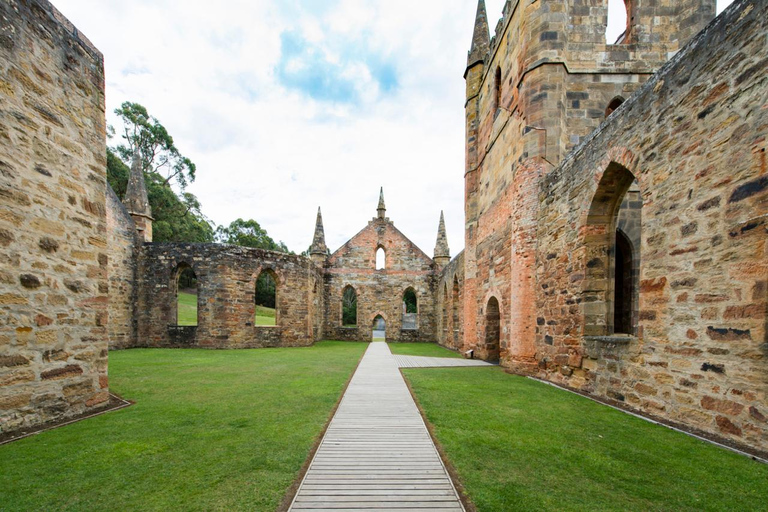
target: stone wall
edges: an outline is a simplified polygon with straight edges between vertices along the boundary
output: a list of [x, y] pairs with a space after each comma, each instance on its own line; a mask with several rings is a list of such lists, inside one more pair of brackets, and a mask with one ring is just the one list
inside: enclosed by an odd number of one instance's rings
[[[245, 348], [283, 346], [307, 346], [320, 339], [322, 333], [317, 328], [317, 315], [322, 313], [322, 276], [308, 258], [264, 250], [214, 244], [145, 244], [142, 249], [137, 310], [138, 323], [137, 346], [164, 347]], [[177, 289], [179, 270], [186, 267], [192, 268], [198, 280], [198, 326], [177, 326]], [[277, 278], [276, 326], [255, 326], [255, 283], [262, 271], [271, 271]]]
[[137, 317], [135, 307], [137, 299], [136, 275], [138, 264], [138, 257], [141, 244], [133, 221], [121, 202], [109, 185], [107, 185], [106, 201], [107, 213], [107, 246], [109, 261], [108, 267], [109, 285], [109, 349], [130, 348], [136, 344]]
[[464, 315], [463, 306], [464, 272], [465, 266], [463, 250], [442, 270], [436, 292], [436, 314], [437, 318], [436, 333], [437, 342], [441, 345], [454, 350], [460, 350], [464, 345]]
[[103, 56], [47, 1], [15, 0], [0, 3], [0, 231], [0, 359], [0, 431], [4, 433], [98, 409], [108, 403], [107, 359], [108, 319], [108, 267], [105, 192], [105, 169], [106, 165]]
[[[330, 256], [325, 266], [326, 337], [333, 339], [368, 341], [372, 338], [372, 326], [376, 316], [381, 315], [386, 323], [386, 338], [390, 341], [436, 341], [435, 291], [437, 282], [436, 264], [400, 232], [388, 218], [375, 218], [360, 232]], [[345, 286], [352, 286], [357, 292], [357, 327], [342, 327], [342, 294]], [[414, 330], [403, 329], [403, 295], [409, 287], [414, 289], [418, 303], [418, 328]], [[386, 269], [376, 271], [376, 253], [379, 246], [386, 251]]]
[[[768, 134], [768, 78], [766, 72], [768, 20], [766, 0], [740, 0], [732, 6], [683, 50], [541, 183], [537, 257], [537, 307], [540, 319], [536, 340], [538, 376], [621, 402], [641, 411], [766, 451], [768, 447], [768, 341], [766, 337], [768, 256], [766, 146]], [[635, 178], [642, 197], [637, 330], [634, 336], [612, 334], [612, 266], [615, 211]]]

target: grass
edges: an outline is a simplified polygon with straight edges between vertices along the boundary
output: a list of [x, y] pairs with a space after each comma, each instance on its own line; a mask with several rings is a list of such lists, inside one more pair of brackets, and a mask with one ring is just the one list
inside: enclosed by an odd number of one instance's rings
[[435, 357], [459, 358], [463, 357], [459, 353], [445, 348], [434, 343], [389, 343], [389, 348], [393, 354]]
[[195, 294], [180, 291], [177, 296], [178, 298], [177, 306], [178, 314], [177, 324], [181, 326], [197, 326], [197, 295]]
[[262, 326], [272, 326], [276, 325], [276, 318], [275, 309], [257, 305], [256, 307], [255, 324]]
[[662, 510], [689, 511], [712, 510], [764, 510], [768, 501], [768, 466], [663, 427], [652, 424], [581, 397], [532, 380], [506, 374], [498, 368], [409, 369], [403, 370], [438, 439], [479, 511]]
[[274, 511], [301, 467], [367, 345], [359, 343], [324, 342], [309, 348], [295, 348], [225, 351], [144, 349], [110, 352], [110, 389], [138, 403], [126, 409], [93, 418], [0, 447], [0, 510], [245, 510]]
[[[183, 326], [197, 326], [197, 295], [191, 293], [179, 291], [178, 296], [178, 325]], [[276, 326], [275, 309], [256, 305], [255, 325], [260, 326]]]

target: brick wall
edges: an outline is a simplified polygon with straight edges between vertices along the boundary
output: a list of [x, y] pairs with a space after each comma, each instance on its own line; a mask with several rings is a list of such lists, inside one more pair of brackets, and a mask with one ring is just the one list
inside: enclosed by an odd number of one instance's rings
[[0, 431], [7, 432], [97, 409], [108, 402], [107, 365], [107, 269], [108, 265], [105, 194], [105, 169], [106, 165], [103, 62], [101, 54], [46, 1], [20, 0], [0, 3], [0, 231], [0, 359]]

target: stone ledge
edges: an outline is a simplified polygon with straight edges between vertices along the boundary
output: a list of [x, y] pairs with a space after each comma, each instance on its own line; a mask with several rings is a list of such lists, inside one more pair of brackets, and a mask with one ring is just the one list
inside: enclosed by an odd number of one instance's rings
[[639, 338], [628, 335], [610, 335], [608, 336], [583, 336], [583, 342], [585, 355], [592, 359], [598, 359], [602, 352], [616, 352], [622, 348], [627, 346], [632, 342]]

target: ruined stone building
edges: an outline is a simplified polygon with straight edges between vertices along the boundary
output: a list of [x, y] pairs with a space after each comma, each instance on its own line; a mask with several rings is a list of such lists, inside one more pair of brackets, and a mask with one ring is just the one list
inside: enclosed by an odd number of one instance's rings
[[[0, 336], [0, 429], [5, 433], [101, 408], [108, 401], [107, 348], [156, 347], [246, 348], [309, 345], [320, 339], [370, 340], [374, 329], [384, 329], [390, 341], [431, 341], [499, 363], [510, 372], [541, 378], [670, 422], [757, 450], [768, 451], [768, 305], [768, 180], [766, 154], [768, 127], [768, 0], [738, 0], [714, 21], [715, 0], [626, 0], [628, 28], [615, 45], [604, 42], [608, 0], [509, 0], [491, 38], [483, 0], [479, 1], [466, 72], [465, 250], [451, 260], [442, 217], [432, 258], [407, 239], [387, 216], [382, 192], [375, 217], [335, 253], [328, 250], [319, 210], [309, 257], [216, 244], [152, 244], [152, 217], [139, 164], [133, 166], [124, 203], [106, 185], [103, 56], [46, 0], [0, 2]], [[191, 271], [197, 280], [197, 326], [178, 326], [176, 306], [180, 274]], [[256, 283], [266, 274], [275, 284], [276, 325], [255, 324]], [[354, 315], [345, 314], [344, 301], [355, 303]]]

